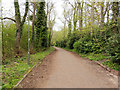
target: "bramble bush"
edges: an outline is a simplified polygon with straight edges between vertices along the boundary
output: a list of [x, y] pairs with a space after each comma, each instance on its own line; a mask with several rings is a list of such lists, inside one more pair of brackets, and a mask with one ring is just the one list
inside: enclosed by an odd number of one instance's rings
[[102, 47], [103, 43], [103, 42], [99, 40], [99, 41], [94, 38], [90, 39], [90, 38], [85, 37], [80, 39], [76, 42], [75, 42], [73, 46], [76, 51], [76, 52], [81, 53], [87, 54], [88, 53], [93, 53], [97, 54], [102, 52], [103, 51], [101, 47]]

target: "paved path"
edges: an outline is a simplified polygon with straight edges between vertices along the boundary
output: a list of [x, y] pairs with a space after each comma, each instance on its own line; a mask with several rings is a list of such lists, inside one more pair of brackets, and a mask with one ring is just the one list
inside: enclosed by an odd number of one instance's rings
[[48, 67], [48, 72], [49, 72], [46, 79], [41, 83], [39, 83], [39, 77], [37, 80], [34, 88], [117, 88], [117, 78], [112, 76], [111, 75], [111, 74], [95, 63], [89, 60], [81, 58], [81, 57], [68, 51], [56, 47], [56, 49], [55, 53], [51, 56], [48, 59], [52, 61], [50, 67], [49, 69]]

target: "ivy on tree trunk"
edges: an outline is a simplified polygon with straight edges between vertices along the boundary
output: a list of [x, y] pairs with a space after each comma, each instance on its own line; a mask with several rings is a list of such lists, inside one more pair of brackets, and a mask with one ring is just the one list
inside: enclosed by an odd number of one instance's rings
[[45, 13], [45, 2], [40, 2], [37, 10], [36, 24], [36, 46], [38, 50], [41, 48], [45, 49], [47, 46], [47, 37], [48, 39], [47, 32], [47, 15]]

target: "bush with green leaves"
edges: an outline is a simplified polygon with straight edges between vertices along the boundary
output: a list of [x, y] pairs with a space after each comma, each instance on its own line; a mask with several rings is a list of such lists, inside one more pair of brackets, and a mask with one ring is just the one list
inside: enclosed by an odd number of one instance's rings
[[112, 35], [112, 36], [108, 38], [107, 46], [106, 47], [106, 51], [110, 56], [112, 62], [115, 63], [119, 63], [120, 65], [120, 35], [119, 34], [116, 34]]
[[56, 41], [55, 47], [56, 46], [65, 48], [67, 45], [66, 44], [67, 40], [65, 39], [66, 40]]
[[12, 25], [6, 25], [3, 27], [3, 31], [2, 42], [2, 47], [3, 55], [4, 57], [2, 58], [6, 58], [11, 57], [14, 55], [14, 48], [15, 40], [16, 32], [16, 28], [15, 24], [10, 24]]
[[76, 41], [80, 39], [81, 38], [77, 35], [73, 35], [72, 33], [71, 37], [67, 40], [67, 46], [69, 49], [73, 49], [74, 48], [73, 45]]
[[[80, 41], [75, 42], [73, 46], [76, 51], [76, 52], [81, 53], [87, 53], [91, 51], [92, 42], [87, 40], [86, 38], [82, 38], [80, 39], [78, 40]], [[87, 43], [87, 41], [88, 41], [88, 42]]]
[[[15, 55], [14, 50], [15, 46], [16, 34], [16, 26], [17, 25], [13, 24], [8, 25], [8, 24], [4, 26], [3, 29], [3, 35], [2, 40], [3, 38], [2, 43], [3, 59], [9, 58], [13, 58]], [[23, 29], [20, 45], [20, 51], [25, 54], [27, 52], [28, 48], [28, 34], [27, 29], [28, 31], [28, 25], [25, 24], [23, 28]], [[31, 29], [30, 30], [31, 32]], [[4, 63], [4, 60], [3, 61]]]
[[85, 37], [78, 40], [78, 41], [73, 44], [75, 45], [73, 45], [75, 50], [77, 51], [75, 52], [81, 53], [85, 53], [85, 54], [89, 53], [93, 53], [93, 52], [97, 54], [98, 53], [102, 52], [101, 47], [103, 43], [101, 42], [96, 41], [96, 39], [94, 38], [90, 39], [92, 38]]
[[67, 41], [66, 40], [62, 40], [61, 42], [60, 40], [60, 47], [66, 47], [66, 43]]

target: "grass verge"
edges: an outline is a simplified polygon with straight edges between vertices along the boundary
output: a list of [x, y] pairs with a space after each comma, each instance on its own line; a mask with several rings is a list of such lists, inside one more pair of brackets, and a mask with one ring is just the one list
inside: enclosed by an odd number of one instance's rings
[[30, 56], [30, 65], [27, 64], [27, 56], [25, 57], [19, 58], [17, 59], [15, 58], [8, 60], [12, 62], [5, 64], [7, 65], [2, 65], [2, 73], [3, 71], [2, 80], [2, 88], [12, 88], [16, 85], [19, 80], [21, 80], [21, 79], [26, 72], [30, 69], [38, 62], [42, 62], [43, 58], [44, 58], [48, 55], [53, 51], [56, 50], [52, 47], [49, 48], [45, 51], [44, 52], [40, 52]]

